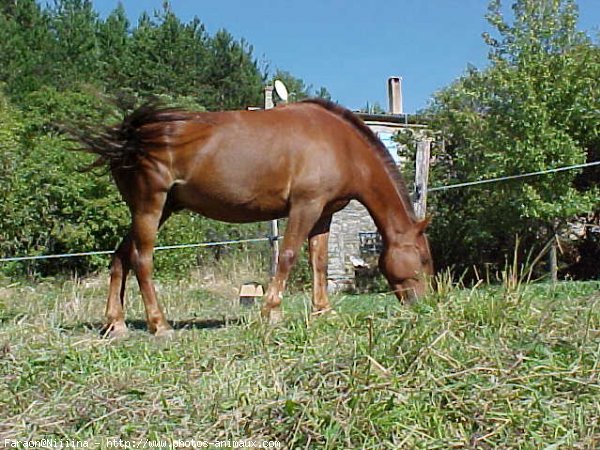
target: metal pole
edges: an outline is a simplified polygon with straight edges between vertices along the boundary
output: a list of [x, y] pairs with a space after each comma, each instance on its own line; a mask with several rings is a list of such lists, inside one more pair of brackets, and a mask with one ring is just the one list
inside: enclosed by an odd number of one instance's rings
[[272, 249], [271, 271], [271, 275], [274, 276], [276, 272], [277, 268], [279, 253], [279, 243], [278, 238], [279, 234], [278, 229], [278, 220], [272, 220], [270, 223], [270, 241]]
[[[275, 219], [270, 222], [270, 240], [272, 252], [271, 255], [271, 276], [275, 275], [277, 268], [278, 261], [279, 255], [279, 243], [278, 239], [279, 235], [278, 228], [278, 220]], [[273, 96], [273, 92], [274, 88], [271, 84], [265, 87], [265, 109], [270, 109], [274, 107]]]

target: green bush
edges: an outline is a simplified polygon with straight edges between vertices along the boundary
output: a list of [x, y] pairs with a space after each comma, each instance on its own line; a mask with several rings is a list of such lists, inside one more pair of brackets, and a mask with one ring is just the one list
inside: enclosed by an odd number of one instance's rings
[[[120, 235], [127, 226], [127, 210], [108, 177], [94, 179], [87, 173], [81, 173], [79, 169], [90, 163], [90, 156], [72, 151], [75, 145], [57, 132], [53, 124], [77, 116], [81, 124], [92, 119], [86, 111], [93, 111], [87, 104], [92, 101], [91, 96], [79, 93], [62, 94], [47, 90], [38, 94], [24, 114], [19, 112], [4, 101], [2, 105], [2, 115], [9, 118], [8, 123], [17, 123], [13, 137], [2, 149], [4, 162], [0, 178], [6, 188], [3, 201], [0, 205], [0, 236], [2, 256], [38, 255], [111, 248], [115, 235]], [[91, 271], [103, 260], [99, 258], [72, 258], [74, 259], [37, 261], [1, 266], [8, 274], [29, 273], [52, 274], [66, 270]], [[2, 129], [6, 132], [6, 125], [2, 124]]]

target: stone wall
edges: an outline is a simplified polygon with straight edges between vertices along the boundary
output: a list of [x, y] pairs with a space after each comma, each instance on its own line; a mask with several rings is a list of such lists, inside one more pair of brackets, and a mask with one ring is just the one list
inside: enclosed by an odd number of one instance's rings
[[352, 286], [354, 281], [354, 268], [351, 257], [360, 258], [360, 247], [359, 232], [372, 232], [377, 231], [374, 223], [365, 207], [357, 201], [353, 199], [348, 206], [334, 215], [331, 224], [329, 242], [329, 256], [328, 273], [329, 287], [331, 291], [336, 291]]

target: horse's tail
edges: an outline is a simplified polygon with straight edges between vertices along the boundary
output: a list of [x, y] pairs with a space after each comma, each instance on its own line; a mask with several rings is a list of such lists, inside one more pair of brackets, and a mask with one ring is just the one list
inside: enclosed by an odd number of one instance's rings
[[168, 145], [176, 127], [171, 127], [168, 123], [189, 119], [189, 113], [173, 108], [160, 107], [157, 102], [153, 101], [144, 104], [126, 115], [120, 124], [93, 130], [88, 129], [70, 130], [70, 134], [74, 136], [80, 145], [78, 149], [96, 155], [96, 160], [82, 170], [87, 171], [99, 168], [105, 168], [110, 170], [128, 168], [134, 168], [141, 159], [147, 157], [150, 150], [163, 148]]

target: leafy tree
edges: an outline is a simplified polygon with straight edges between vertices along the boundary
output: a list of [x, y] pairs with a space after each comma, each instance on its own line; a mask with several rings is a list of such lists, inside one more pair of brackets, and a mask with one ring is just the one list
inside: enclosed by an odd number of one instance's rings
[[[433, 178], [435, 184], [447, 184], [537, 171], [585, 162], [598, 142], [599, 79], [598, 49], [584, 34], [576, 31], [577, 7], [572, 0], [518, 0], [513, 4], [514, 20], [509, 24], [502, 15], [500, 0], [491, 0], [487, 17], [498, 36], [483, 35], [490, 48], [488, 68], [481, 70], [471, 67], [464, 76], [438, 94], [428, 112], [434, 115], [434, 127], [440, 131], [446, 142], [442, 152], [438, 152]], [[505, 256], [513, 251], [515, 234], [521, 235], [525, 248], [531, 248], [565, 227], [569, 219], [591, 211], [597, 199], [597, 189], [591, 185], [577, 184], [578, 171], [569, 171], [522, 180], [439, 192], [433, 197], [436, 217], [433, 231], [439, 263], [463, 268], [484, 263], [503, 264]]]
[[[104, 114], [102, 108], [97, 108], [97, 98], [84, 93], [63, 94], [54, 88], [47, 88], [42, 92], [30, 93], [27, 111], [17, 111], [5, 105], [5, 113], [17, 115], [20, 119], [9, 148], [3, 148], [3, 157], [12, 160], [13, 164], [4, 167], [0, 175], [6, 188], [0, 207], [0, 230], [2, 243], [2, 254], [8, 256], [30, 254], [59, 253], [87, 249], [106, 248], [107, 244], [114, 240], [114, 235], [126, 229], [127, 211], [120, 203], [117, 193], [108, 177], [91, 183], [89, 175], [77, 170], [90, 162], [87, 155], [72, 152], [73, 144], [58, 133], [55, 127], [50, 125], [55, 122], [67, 122], [101, 120]], [[15, 265], [14, 270], [42, 271], [48, 273], [67, 269], [88, 270], [95, 267], [100, 260], [88, 259], [63, 260], [59, 266], [55, 260]]]
[[[23, 132], [24, 124], [19, 118], [19, 114], [9, 103], [5, 96], [0, 92], [0, 182], [4, 186], [10, 186], [11, 177], [18, 163], [16, 156], [20, 145], [20, 136]], [[0, 245], [6, 245], [6, 241], [0, 235]], [[0, 234], [2, 229], [0, 227]]]

